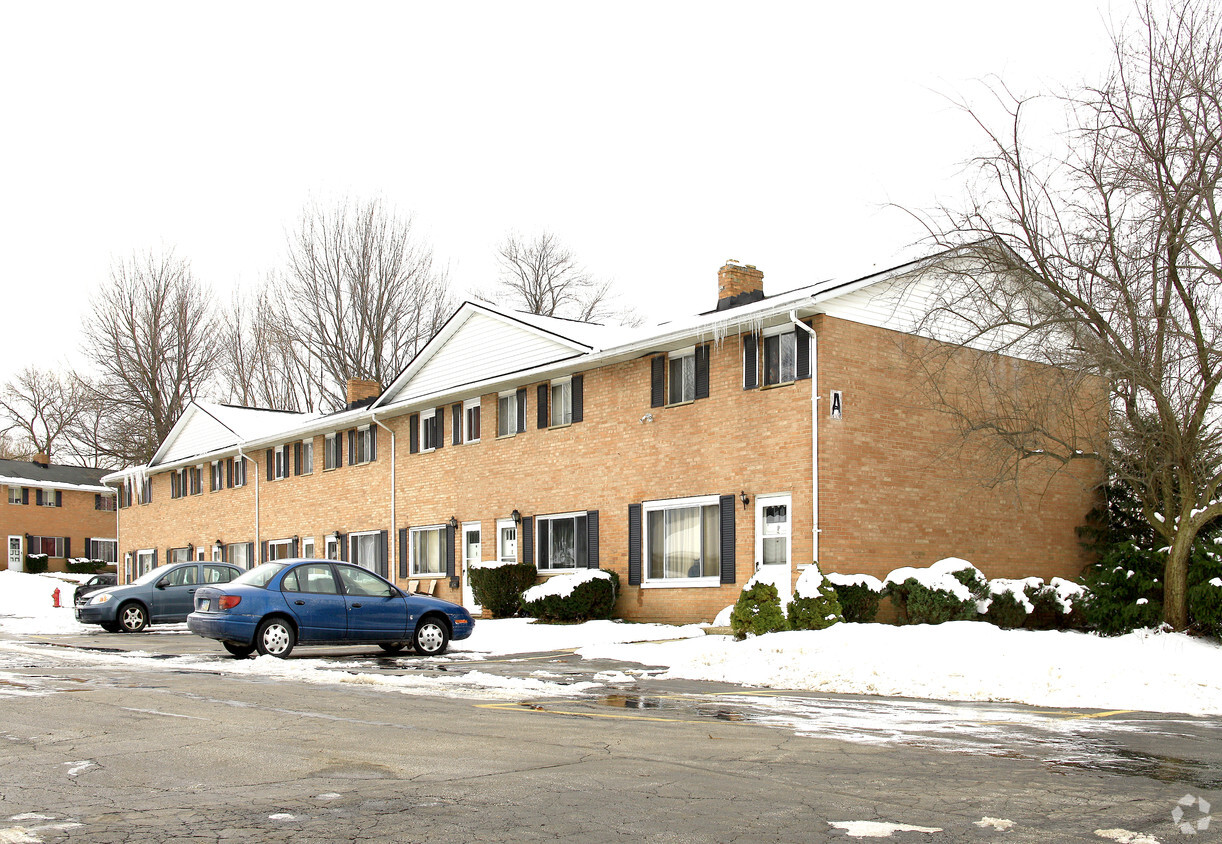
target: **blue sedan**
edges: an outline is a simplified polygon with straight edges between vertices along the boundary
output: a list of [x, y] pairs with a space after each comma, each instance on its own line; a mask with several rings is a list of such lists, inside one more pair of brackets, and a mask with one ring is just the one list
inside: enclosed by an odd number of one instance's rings
[[286, 658], [296, 645], [322, 645], [375, 644], [388, 653], [397, 653], [410, 643], [416, 652], [425, 655], [443, 654], [450, 641], [469, 637], [475, 625], [469, 611], [458, 605], [428, 596], [406, 593], [372, 572], [348, 563], [311, 559], [296, 559], [264, 563], [221, 587], [199, 588], [195, 594], [195, 611], [186, 618], [189, 629], [198, 635], [219, 640], [228, 652], [241, 659], [254, 653]]

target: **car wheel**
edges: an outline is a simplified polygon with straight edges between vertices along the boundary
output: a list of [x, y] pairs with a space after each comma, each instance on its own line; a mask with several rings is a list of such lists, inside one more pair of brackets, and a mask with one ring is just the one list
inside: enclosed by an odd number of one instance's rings
[[148, 625], [148, 614], [144, 607], [140, 604], [132, 602], [121, 606], [118, 613], [120, 627], [124, 632], [134, 633], [142, 631]]
[[381, 643], [378, 643], [378, 647], [388, 654], [396, 654], [403, 650], [406, 646], [407, 642], [385, 642]]
[[448, 629], [442, 621], [435, 617], [430, 616], [422, 620], [415, 632], [413, 642], [414, 650], [421, 655], [431, 656], [443, 654], [448, 646], [449, 638]]
[[116, 633], [120, 632], [121, 628], [120, 624], [113, 622], [103, 622], [99, 624], [105, 632], [112, 633]]
[[255, 651], [255, 645], [240, 645], [230, 642], [222, 642], [223, 647], [232, 655], [240, 660], [248, 657]]
[[282, 617], [276, 617], [265, 620], [257, 630], [255, 641], [258, 652], [263, 655], [269, 655], [280, 658], [285, 658], [291, 653], [296, 641], [295, 633], [290, 623]]

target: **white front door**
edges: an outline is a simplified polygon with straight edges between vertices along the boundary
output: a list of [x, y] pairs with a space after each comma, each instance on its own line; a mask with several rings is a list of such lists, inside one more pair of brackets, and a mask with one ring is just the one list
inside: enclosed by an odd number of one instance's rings
[[23, 547], [24, 537], [17, 535], [10, 535], [8, 538], [8, 570], [20, 572], [24, 570], [24, 562]]
[[471, 522], [462, 524], [462, 605], [474, 614], [480, 613], [483, 609], [476, 602], [471, 588], [470, 575], [471, 568], [482, 560], [481, 539], [481, 526], [479, 522]]
[[755, 553], [757, 582], [771, 583], [777, 588], [783, 607], [792, 599], [791, 530], [791, 496], [787, 494], [756, 496], [756, 532]]

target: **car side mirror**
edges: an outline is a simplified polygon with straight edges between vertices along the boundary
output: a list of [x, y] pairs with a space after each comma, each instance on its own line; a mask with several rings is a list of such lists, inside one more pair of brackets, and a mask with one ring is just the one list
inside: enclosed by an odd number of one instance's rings
[[168, 585], [168, 578], [164, 578], [155, 583], [155, 588], [160, 590], [164, 590]]

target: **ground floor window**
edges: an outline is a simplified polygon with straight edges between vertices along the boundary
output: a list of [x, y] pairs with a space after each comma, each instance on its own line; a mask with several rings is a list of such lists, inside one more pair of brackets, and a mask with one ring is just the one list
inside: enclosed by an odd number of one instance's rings
[[445, 569], [444, 551], [445, 541], [445, 526], [431, 526], [411, 529], [411, 543], [410, 572], [412, 576], [442, 575]]
[[325, 559], [339, 561], [339, 540], [337, 536], [333, 535], [328, 535], [325, 539]]
[[269, 541], [268, 546], [268, 561], [272, 561], [291, 558], [292, 554], [292, 539], [281, 540]]
[[66, 550], [67, 542], [65, 537], [31, 536], [27, 553], [32, 554], [43, 554], [53, 558], [62, 558], [66, 556]]
[[503, 563], [517, 563], [517, 525], [512, 519], [502, 519], [497, 521], [497, 559]]
[[173, 564], [191, 562], [190, 548], [171, 548], [167, 556], [167, 564]]
[[88, 543], [87, 554], [90, 560], [96, 560], [112, 564], [117, 562], [117, 541], [105, 539], [90, 539]]
[[250, 543], [235, 543], [226, 546], [226, 557], [228, 562], [244, 570], [250, 568]]
[[349, 561], [364, 568], [371, 570], [376, 570], [379, 556], [379, 531], [351, 534], [349, 538], [350, 544], [350, 550]]
[[315, 557], [315, 541], [313, 537], [307, 537], [302, 539], [301, 552], [301, 557], [309, 559]]
[[717, 496], [704, 498], [648, 503], [644, 505], [646, 562], [646, 579], [661, 582], [680, 582], [691, 579], [720, 577], [720, 509]]
[[540, 516], [536, 518], [537, 554], [537, 567], [539, 571], [556, 571], [587, 567], [587, 529], [585, 513], [550, 516]]
[[142, 550], [137, 552], [137, 577], [142, 576], [156, 567], [156, 551], [151, 550]]

